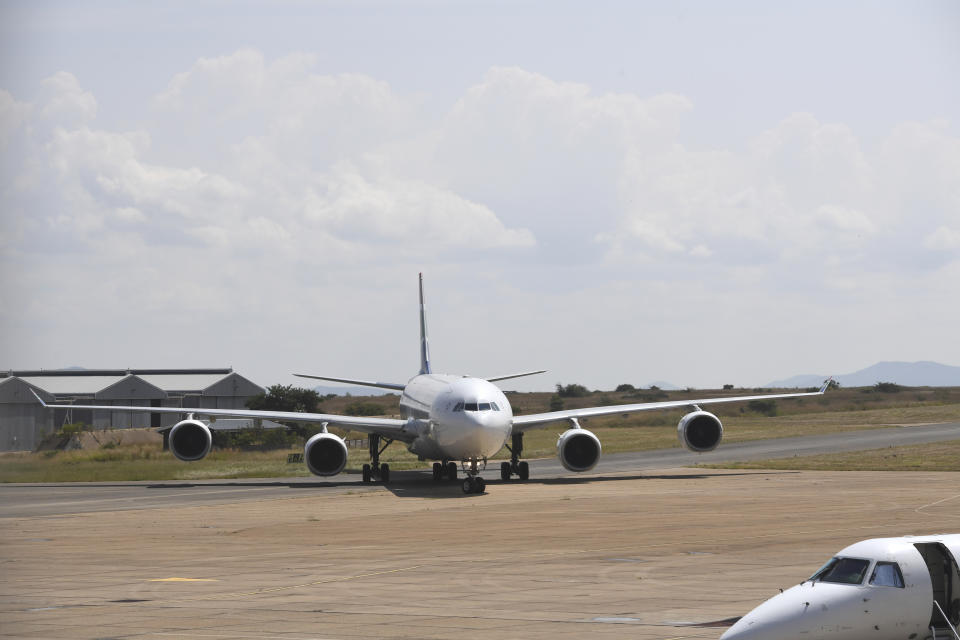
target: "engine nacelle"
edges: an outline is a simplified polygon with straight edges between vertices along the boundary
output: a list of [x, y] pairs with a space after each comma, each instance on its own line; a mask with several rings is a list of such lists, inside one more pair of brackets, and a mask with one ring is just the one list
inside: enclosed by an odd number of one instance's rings
[[716, 416], [706, 411], [698, 410], [685, 415], [678, 424], [678, 438], [685, 447], [694, 452], [706, 452], [714, 450], [720, 443], [723, 433], [722, 423]]
[[208, 426], [199, 420], [189, 419], [178, 423], [170, 430], [168, 438], [169, 448], [175, 457], [183, 461], [194, 461], [202, 459], [210, 452], [212, 445], [212, 435]]
[[583, 472], [588, 471], [595, 467], [601, 455], [601, 444], [598, 438], [591, 432], [582, 428], [571, 428], [560, 435], [557, 444], [558, 459], [567, 470], [575, 472]]
[[308, 440], [304, 447], [304, 460], [311, 473], [318, 476], [332, 476], [341, 472], [346, 465], [348, 454], [347, 448], [343, 440], [334, 434], [326, 433], [317, 433]]

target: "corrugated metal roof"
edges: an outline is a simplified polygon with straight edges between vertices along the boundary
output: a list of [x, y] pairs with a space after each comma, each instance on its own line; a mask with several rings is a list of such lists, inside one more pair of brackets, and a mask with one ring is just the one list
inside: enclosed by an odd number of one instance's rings
[[[113, 376], [37, 376], [21, 377], [20, 379], [56, 395], [74, 395], [97, 394], [129, 376], [125, 374]], [[138, 378], [167, 392], [184, 392], [199, 393], [227, 377], [233, 373], [200, 373], [198, 374], [155, 374], [139, 375]]]
[[24, 377], [20, 379], [56, 395], [87, 394], [94, 394], [116, 383], [127, 376], [44, 376], [40, 377]]
[[158, 375], [148, 374], [137, 376], [146, 381], [168, 392], [199, 392], [204, 390], [231, 374], [190, 374]]

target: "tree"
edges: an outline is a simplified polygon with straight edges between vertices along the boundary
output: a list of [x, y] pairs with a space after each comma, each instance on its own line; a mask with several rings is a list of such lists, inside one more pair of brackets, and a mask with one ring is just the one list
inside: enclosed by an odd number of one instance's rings
[[615, 392], [631, 392], [636, 390], [634, 386], [631, 384], [624, 383], [626, 384], [621, 384], [616, 387]]
[[[316, 391], [289, 385], [273, 385], [267, 388], [267, 394], [260, 394], [250, 397], [245, 404], [250, 409], [257, 410], [316, 413], [320, 410], [321, 397]], [[301, 436], [305, 436], [308, 430], [300, 423], [284, 421], [282, 423]]]
[[590, 394], [590, 392], [585, 386], [578, 384], [570, 384], [565, 386], [558, 383], [556, 387], [557, 394], [561, 397], [584, 397]]
[[896, 383], [890, 382], [878, 382], [875, 386], [876, 390], [881, 393], [897, 393], [901, 391], [902, 387]]
[[723, 390], [730, 390], [734, 389], [734, 385], [732, 384], [724, 384], [723, 386]]
[[563, 410], [564, 404], [563, 400], [560, 395], [554, 394], [550, 399], [550, 411], [558, 411]]

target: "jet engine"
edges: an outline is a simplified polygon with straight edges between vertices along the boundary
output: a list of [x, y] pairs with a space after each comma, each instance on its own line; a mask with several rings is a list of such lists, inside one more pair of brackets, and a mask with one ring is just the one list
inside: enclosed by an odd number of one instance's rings
[[212, 435], [208, 426], [199, 420], [187, 419], [176, 424], [169, 433], [168, 440], [170, 450], [176, 458], [188, 462], [202, 459], [210, 452], [212, 444]]
[[562, 464], [567, 470], [575, 472], [583, 472], [591, 470], [598, 463], [601, 453], [601, 444], [598, 438], [591, 432], [582, 428], [571, 428], [560, 435], [557, 444], [558, 457]]
[[678, 424], [678, 438], [685, 447], [694, 452], [706, 452], [714, 450], [720, 443], [723, 433], [723, 428], [720, 420], [714, 415], [706, 411], [698, 410], [684, 416]]
[[343, 440], [334, 434], [326, 433], [317, 433], [306, 442], [304, 449], [304, 459], [310, 472], [318, 476], [332, 476], [341, 472], [346, 465], [348, 454], [347, 448]]

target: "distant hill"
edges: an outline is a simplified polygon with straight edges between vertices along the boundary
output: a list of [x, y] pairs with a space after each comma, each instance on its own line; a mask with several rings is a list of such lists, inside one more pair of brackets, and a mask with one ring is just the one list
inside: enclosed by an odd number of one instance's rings
[[[881, 362], [852, 373], [832, 376], [844, 387], [853, 387], [872, 386], [879, 382], [891, 382], [905, 386], [960, 386], [960, 367], [946, 365], [929, 361], [911, 362]], [[772, 382], [765, 386], [780, 388], [802, 388], [819, 386], [827, 378], [827, 374], [796, 375], [798, 376]]]

